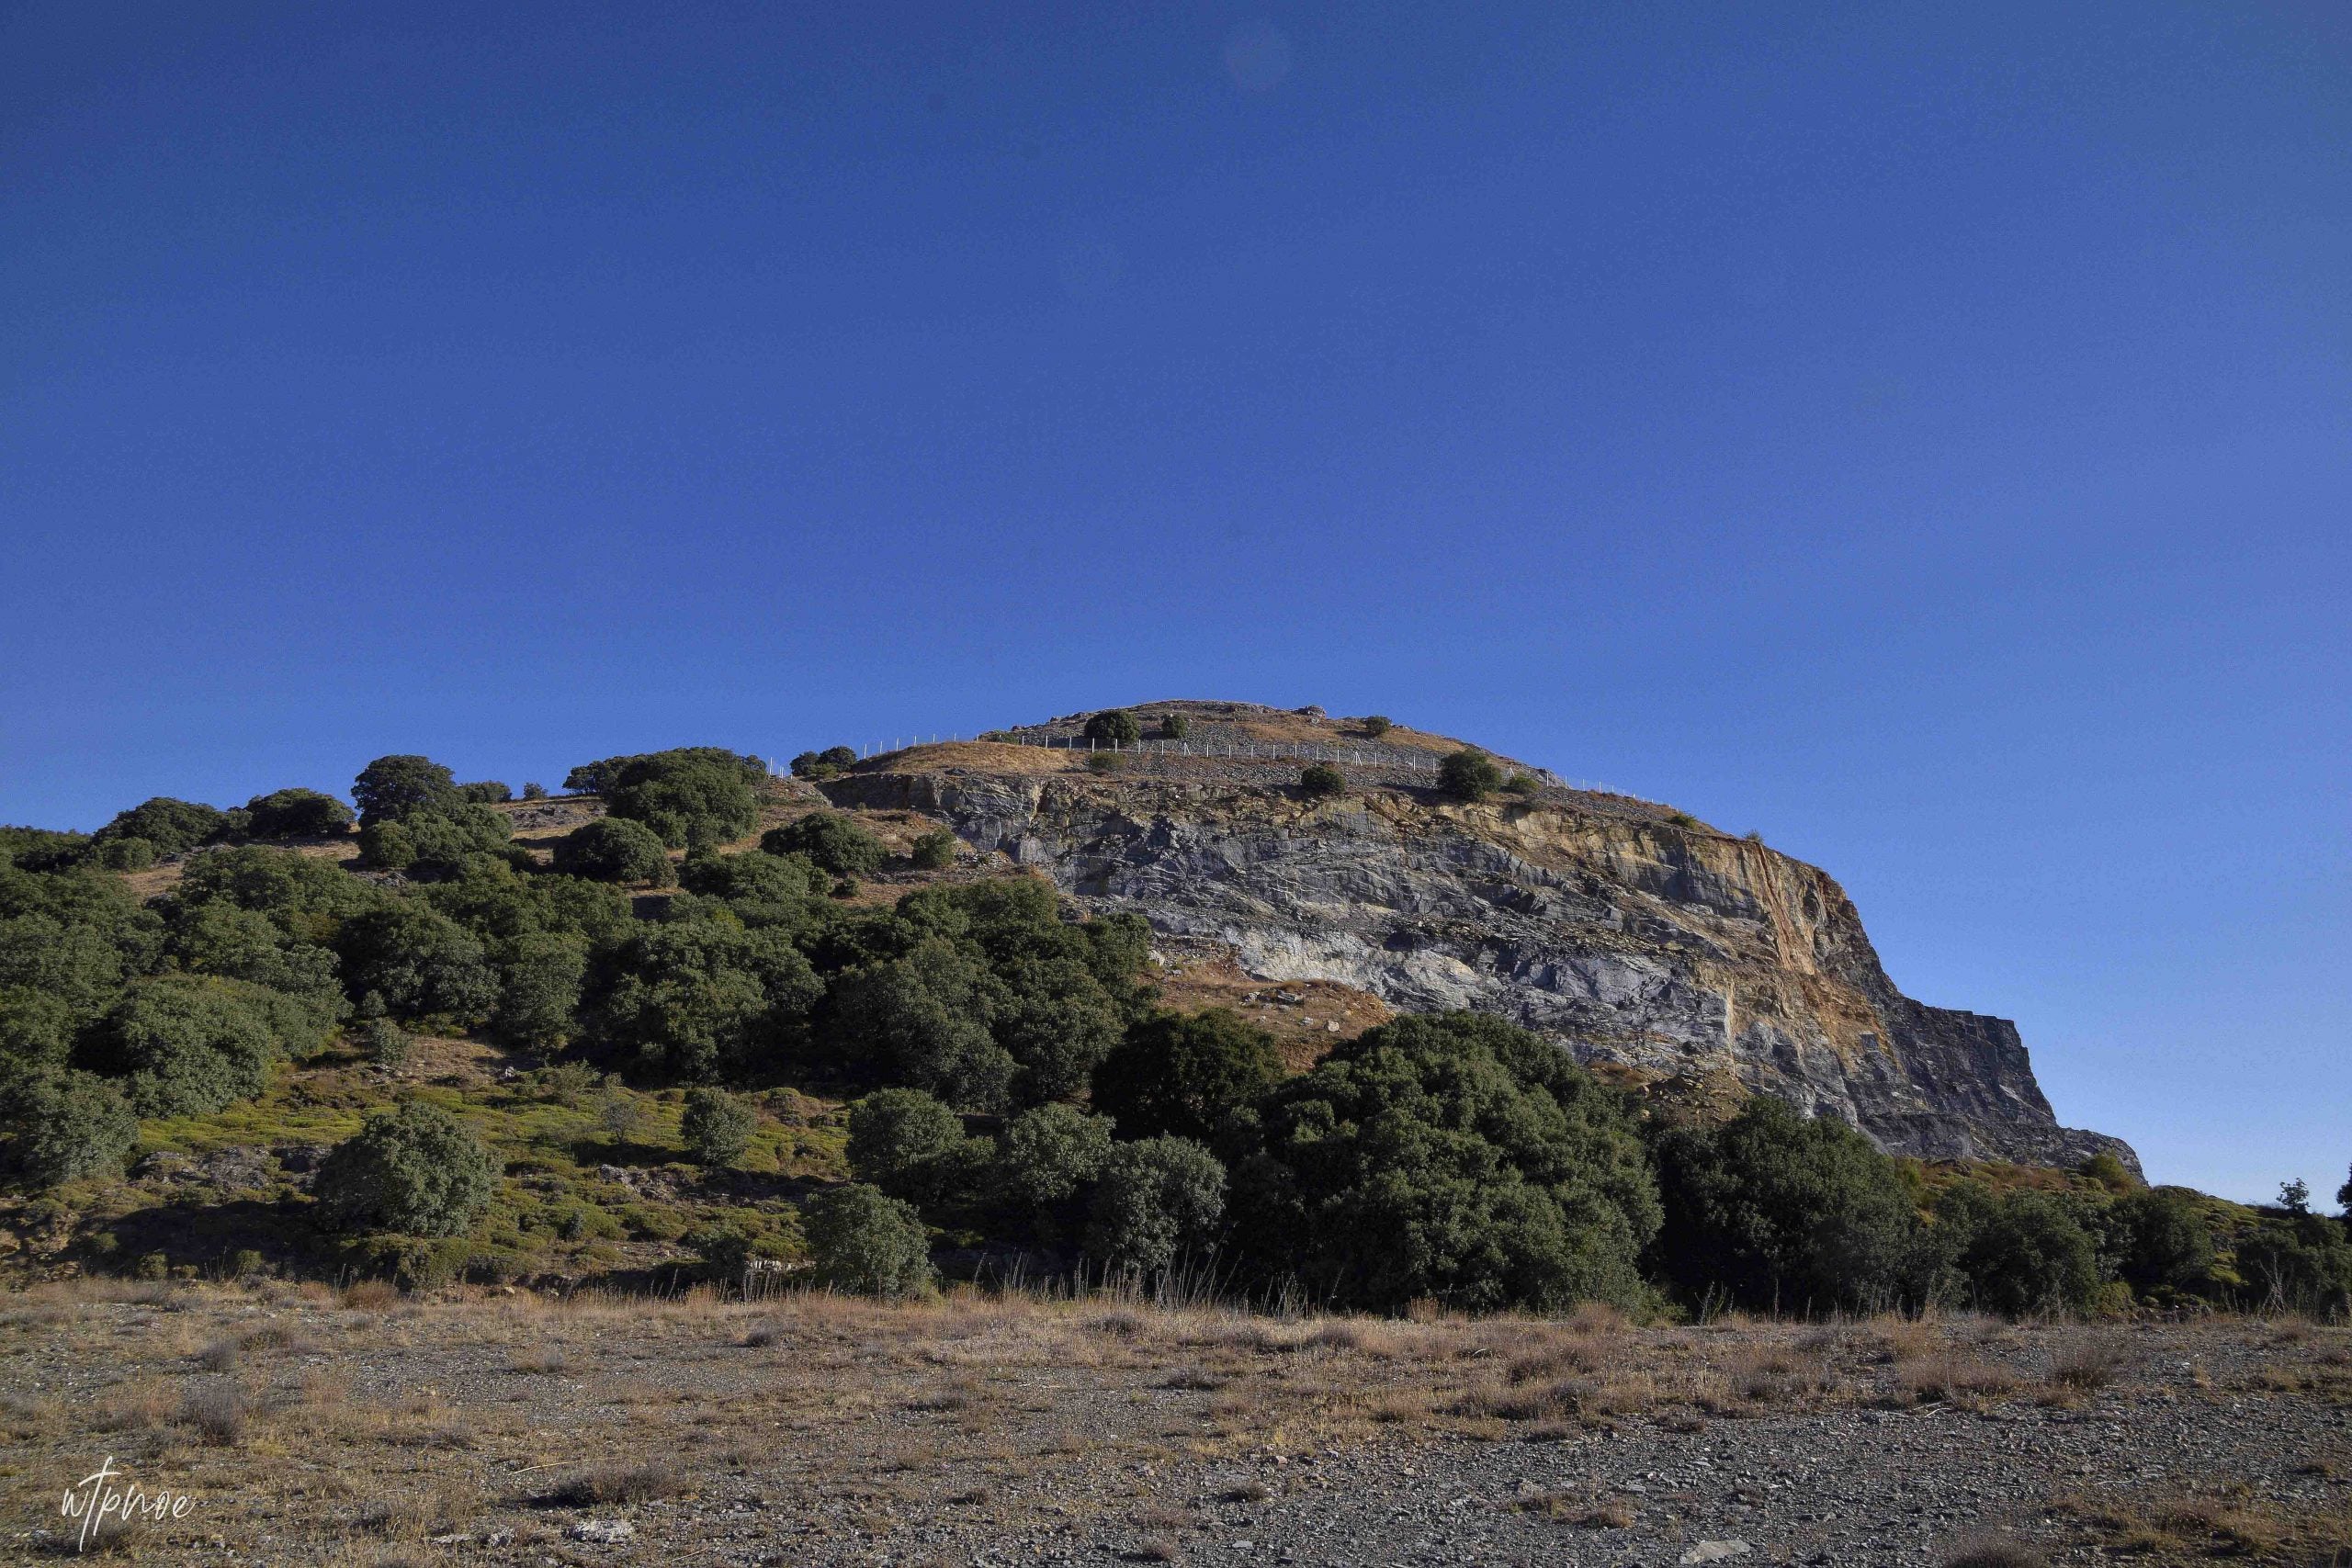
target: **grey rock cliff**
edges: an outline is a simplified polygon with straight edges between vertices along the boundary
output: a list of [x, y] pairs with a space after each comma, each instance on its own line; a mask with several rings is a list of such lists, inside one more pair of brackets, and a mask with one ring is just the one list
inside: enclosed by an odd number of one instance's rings
[[1330, 980], [1359, 987], [1402, 1010], [1475, 1009], [1506, 1017], [1557, 1041], [1580, 1057], [1660, 1077], [1721, 1075], [1858, 1126], [1886, 1150], [1921, 1156], [2070, 1164], [2105, 1149], [2137, 1168], [2132, 1150], [2112, 1137], [2058, 1125], [2010, 1021], [1923, 1005], [1901, 994], [1884, 973], [1849, 899], [1827, 874], [1754, 842], [1670, 821], [1661, 808], [1628, 809], [1622, 799], [1549, 790], [1535, 803], [1457, 805], [1412, 787], [1374, 787], [1321, 805], [1304, 803], [1273, 769], [1257, 784], [1236, 782], [1231, 769], [1161, 767], [1157, 775], [1102, 779], [1079, 772], [888, 765], [824, 784], [837, 805], [914, 810], [941, 819], [975, 848], [1002, 851], [1095, 910], [1140, 912], [1173, 945], [1222, 944], [1251, 973], [1271, 980]]

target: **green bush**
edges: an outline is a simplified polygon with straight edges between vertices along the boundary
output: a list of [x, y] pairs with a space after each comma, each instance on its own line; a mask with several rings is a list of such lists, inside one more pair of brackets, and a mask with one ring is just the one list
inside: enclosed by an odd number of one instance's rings
[[507, 784], [498, 781], [481, 781], [458, 784], [457, 788], [459, 797], [466, 802], [489, 805], [504, 804], [514, 800], [514, 792]]
[[1939, 1256], [1962, 1283], [1972, 1305], [2009, 1316], [2086, 1312], [2098, 1298], [2102, 1282], [2095, 1240], [2066, 1202], [2053, 1195], [2028, 1190], [1997, 1194], [1973, 1181], [1962, 1181], [1940, 1193], [1935, 1205], [1933, 1239]]
[[1313, 762], [1301, 769], [1299, 789], [1305, 797], [1311, 800], [1341, 796], [1347, 792], [1347, 780], [1340, 767], [1325, 762]]
[[526, 782], [523, 787], [522, 796], [525, 801], [538, 801], [548, 799], [549, 793], [543, 784], [536, 782]]
[[1141, 739], [1141, 727], [1132, 714], [1121, 709], [1113, 709], [1098, 713], [1090, 717], [1084, 728], [1084, 738], [1098, 745], [1131, 746]]
[[119, 1173], [137, 1143], [138, 1120], [116, 1085], [88, 1073], [70, 1071], [45, 1077], [18, 1101], [12, 1121], [15, 1162], [32, 1186], [48, 1187], [87, 1175]]
[[765, 765], [758, 759], [698, 746], [611, 760], [589, 766], [597, 778], [610, 780], [601, 790], [610, 816], [641, 821], [670, 848], [715, 846], [746, 836], [757, 823], [759, 785], [766, 778]]
[[851, 969], [834, 978], [827, 1000], [841, 1047], [887, 1080], [924, 1089], [950, 1104], [981, 1111], [1000, 1109], [1009, 1101], [1020, 1065], [987, 1027], [996, 987], [984, 958], [941, 938], [920, 941], [901, 958]]
[[498, 957], [498, 996], [492, 1019], [492, 1029], [504, 1043], [544, 1051], [567, 1043], [576, 1033], [587, 961], [587, 942], [571, 933], [537, 931], [511, 939]]
[[247, 834], [254, 840], [277, 840], [339, 836], [347, 832], [354, 819], [353, 810], [333, 795], [304, 788], [286, 788], [252, 798], [245, 808], [248, 814]]
[[795, 777], [815, 781], [832, 777], [853, 766], [858, 760], [854, 750], [845, 746], [835, 746], [821, 751], [810, 750], [800, 753], [791, 760], [789, 770]]
[[404, 1018], [445, 1017], [468, 1027], [490, 1016], [498, 1000], [498, 982], [481, 942], [456, 922], [417, 900], [401, 899], [345, 920], [335, 938], [347, 989], [356, 998], [376, 993], [391, 1014]]
[[2168, 1290], [2187, 1293], [2200, 1292], [2209, 1288], [2216, 1251], [2211, 1226], [2196, 1200], [2183, 1189], [2165, 1188], [2130, 1191], [2108, 1207], [2106, 1231], [2119, 1277], [2142, 1293]]
[[1125, 760], [1123, 754], [1107, 751], [1091, 753], [1086, 759], [1084, 765], [1089, 771], [1097, 774], [1106, 774], [1123, 771]]
[[1185, 1255], [1202, 1256], [1214, 1248], [1227, 1198], [1227, 1169], [1206, 1148], [1188, 1139], [1162, 1136], [1114, 1145], [1104, 1156], [1095, 1182], [1084, 1239], [1088, 1255], [1107, 1270], [1153, 1275], [1168, 1269]]
[[1053, 1247], [1075, 1234], [1081, 1218], [1080, 1201], [1104, 1168], [1113, 1150], [1113, 1122], [1102, 1116], [1090, 1114], [1069, 1103], [1058, 1102], [1035, 1107], [1009, 1120], [997, 1144], [988, 1182], [1027, 1239]]
[[922, 834], [914, 840], [910, 852], [910, 861], [918, 869], [932, 870], [944, 869], [955, 863], [959, 842], [955, 834], [944, 829], [938, 829]]
[[1446, 755], [1440, 762], [1438, 775], [1441, 791], [1456, 799], [1471, 803], [1486, 799], [1501, 788], [1504, 782], [1502, 771], [1489, 755], [1476, 748], [1467, 748]]
[[747, 929], [732, 919], [695, 919], [643, 924], [623, 939], [599, 950], [592, 958], [584, 1010], [606, 1044], [689, 1080], [709, 1081], [724, 1074], [747, 1076], [797, 1052], [813, 1007], [825, 988], [786, 931]]
[[918, 1089], [898, 1088], [878, 1089], [852, 1103], [848, 1116], [847, 1158], [853, 1178], [923, 1208], [938, 1202], [969, 1177], [975, 1160], [961, 1118], [933, 1096]]
[[1540, 786], [1532, 775], [1522, 773], [1512, 773], [1503, 787], [1505, 792], [1518, 796], [1528, 796], [1537, 794]]
[[1713, 1297], [1756, 1312], [1803, 1313], [1890, 1310], [1917, 1298], [1920, 1237], [1916, 1205], [1895, 1163], [1858, 1133], [1829, 1117], [1804, 1118], [1781, 1100], [1761, 1095], [1750, 1100], [1738, 1116], [1716, 1128], [1671, 1130], [1657, 1140], [1657, 1161], [1665, 1223], [1656, 1247], [1662, 1270], [1694, 1303]]
[[418, 811], [443, 809], [461, 803], [451, 770], [421, 755], [393, 754], [373, 760], [355, 778], [352, 793], [362, 828], [379, 821], [398, 821]]
[[271, 992], [239, 981], [166, 975], [132, 983], [121, 1000], [81, 1042], [79, 1066], [120, 1081], [131, 1107], [145, 1118], [212, 1113], [260, 1093], [281, 1050], [269, 1009]]
[[1261, 1105], [1262, 1150], [1236, 1168], [1235, 1224], [1244, 1252], [1262, 1274], [1308, 1281], [1341, 1307], [1392, 1311], [1426, 1297], [1462, 1310], [1553, 1309], [1588, 1298], [1635, 1305], [1645, 1295], [1635, 1260], [1659, 1227], [1658, 1199], [1645, 1151], [1623, 1098], [1576, 1066], [1559, 1048], [1489, 1016], [1452, 1013], [1399, 1019], [1340, 1045], [1315, 1070], [1279, 1086]]
[[93, 857], [98, 865], [109, 871], [127, 872], [145, 869], [154, 864], [158, 857], [155, 846], [148, 840], [138, 838], [119, 838], [96, 841], [93, 847]]
[[363, 1055], [378, 1066], [397, 1067], [404, 1064], [410, 1055], [412, 1044], [411, 1037], [386, 1017], [366, 1020], [358, 1028], [356, 1043]]
[[563, 873], [602, 882], [671, 886], [676, 877], [662, 841], [650, 829], [627, 818], [605, 818], [585, 824], [557, 840], [553, 848], [554, 866]]
[[167, 797], [153, 797], [114, 817], [93, 835], [93, 843], [101, 846], [110, 840], [134, 839], [146, 840], [159, 856], [181, 854], [220, 835], [229, 824], [229, 816], [214, 807]]
[[1160, 722], [1160, 733], [1163, 738], [1181, 740], [1186, 738], [1190, 731], [1189, 720], [1182, 712], [1170, 711], [1162, 716]]
[[2235, 1252], [2235, 1270], [2247, 1290], [2243, 1304], [2257, 1310], [2296, 1312], [2320, 1316], [2337, 1316], [2352, 1309], [2352, 1246], [2346, 1245], [2341, 1225], [2307, 1213], [2282, 1223], [2266, 1223], [2238, 1238]]
[[321, 1211], [330, 1224], [344, 1229], [376, 1228], [431, 1238], [465, 1235], [488, 1207], [496, 1188], [498, 1167], [472, 1131], [447, 1111], [421, 1101], [411, 1101], [369, 1117], [359, 1133], [335, 1147], [322, 1164], [314, 1185]]
[[1383, 737], [1394, 728], [1391, 719], [1385, 716], [1374, 715], [1366, 716], [1359, 721], [1359, 729], [1368, 738], [1376, 739]]
[[888, 857], [882, 841], [848, 815], [818, 810], [766, 831], [760, 840], [760, 850], [775, 857], [798, 855], [835, 876], [853, 878], [870, 876]]
[[719, 900], [745, 925], [756, 928], [780, 927], [801, 932], [824, 923], [832, 877], [801, 855], [778, 856], [763, 852], [732, 854], [691, 853], [678, 871], [681, 884], [689, 893]]
[[681, 1124], [681, 1136], [691, 1158], [707, 1168], [717, 1169], [731, 1166], [745, 1153], [756, 1126], [756, 1115], [749, 1101], [717, 1088], [696, 1087], [687, 1091]]
[[929, 1258], [928, 1232], [913, 1207], [868, 1185], [852, 1183], [822, 1192], [808, 1205], [804, 1224], [818, 1281], [833, 1289], [895, 1299], [929, 1293], [935, 1278]]
[[362, 827], [358, 835], [361, 864], [373, 869], [403, 871], [416, 863], [418, 853], [414, 840], [399, 820], [380, 819]]
[[1092, 1100], [1095, 1109], [1114, 1120], [1125, 1136], [1137, 1138], [1170, 1134], [1216, 1146], [1231, 1134], [1235, 1117], [1255, 1104], [1281, 1077], [1281, 1061], [1273, 1036], [1225, 1009], [1213, 1009], [1192, 1014], [1156, 1013], [1128, 1027], [1121, 1042], [1093, 1071]]

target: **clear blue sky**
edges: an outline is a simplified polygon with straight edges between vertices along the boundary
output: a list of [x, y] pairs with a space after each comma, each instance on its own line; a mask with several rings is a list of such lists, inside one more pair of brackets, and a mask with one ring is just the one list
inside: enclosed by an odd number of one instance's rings
[[1854, 895], [1897, 981], [1924, 999], [2017, 1017], [2062, 1117], [2132, 1139], [2155, 1177], [2261, 1198], [2292, 1174], [2332, 1194], [2352, 1156], [2352, 12], [2340, 4], [1478, 7], [114, 6], [74, 2], [0, 9], [0, 819], [84, 828], [158, 792], [228, 803], [287, 784], [340, 787], [373, 754], [414, 750], [518, 784], [606, 752], [701, 741], [775, 753], [1186, 694], [1383, 712], [1679, 805], [1830, 868]]

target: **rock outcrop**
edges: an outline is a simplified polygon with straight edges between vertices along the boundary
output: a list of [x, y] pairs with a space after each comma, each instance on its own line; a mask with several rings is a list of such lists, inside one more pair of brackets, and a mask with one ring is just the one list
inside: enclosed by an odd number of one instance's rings
[[[1266, 980], [1328, 980], [1358, 987], [1401, 1010], [1473, 1009], [1513, 1019], [1591, 1062], [1614, 1063], [1647, 1079], [1723, 1077], [1856, 1125], [1888, 1151], [1927, 1157], [2067, 1165], [2105, 1150], [2137, 1167], [2118, 1139], [2058, 1125], [2014, 1025], [2002, 1019], [1927, 1006], [1903, 995], [1885, 974], [1849, 897], [1825, 872], [1650, 803], [1537, 784], [1472, 805], [1440, 798], [1423, 772], [1386, 768], [1372, 748], [1351, 756], [1344, 731], [1283, 742], [1274, 710], [1186, 703], [1216, 721], [1191, 726], [1183, 752], [1123, 756], [1116, 776], [1084, 772], [1078, 758], [1002, 745], [937, 747], [874, 761], [822, 787], [838, 805], [914, 810], [944, 821], [967, 842], [1038, 870], [1093, 910], [1140, 912], [1171, 948], [1216, 944]], [[1312, 803], [1295, 788], [1300, 752], [1333, 750], [1357, 786], [1343, 797]]]

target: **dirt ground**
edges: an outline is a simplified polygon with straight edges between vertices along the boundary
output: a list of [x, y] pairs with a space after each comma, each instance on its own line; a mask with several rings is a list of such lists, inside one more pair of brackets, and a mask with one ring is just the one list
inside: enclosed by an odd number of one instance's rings
[[1763, 1563], [2352, 1562], [2352, 1331], [2296, 1321], [2022, 1326], [1973, 1318], [1637, 1327], [1603, 1310], [1563, 1321], [1273, 1317], [1126, 1303], [962, 1295], [899, 1307], [809, 1292], [757, 1303], [456, 1291], [424, 1299], [377, 1287], [71, 1282], [0, 1299], [0, 1555], [25, 1562], [79, 1555], [78, 1523], [60, 1505], [105, 1460], [123, 1484], [187, 1496], [178, 1519], [137, 1518], [85, 1543], [137, 1562], [209, 1563], [755, 1564], [1078, 1562], [1617, 1564]]

